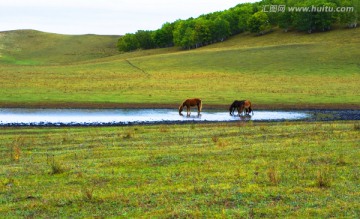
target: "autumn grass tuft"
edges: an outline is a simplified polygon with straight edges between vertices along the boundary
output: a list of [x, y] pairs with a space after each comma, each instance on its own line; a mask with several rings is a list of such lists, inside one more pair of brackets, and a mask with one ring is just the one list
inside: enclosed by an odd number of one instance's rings
[[356, 123], [355, 125], [354, 123], [354, 130], [358, 130], [359, 132], [360, 128], [360, 123]]
[[331, 178], [329, 170], [325, 169], [320, 169], [317, 171], [316, 180], [316, 186], [320, 188], [327, 188], [331, 186]]
[[61, 164], [58, 162], [54, 162], [49, 166], [51, 166], [51, 170], [50, 174], [54, 175], [55, 174], [60, 174], [65, 172], [65, 167]]
[[275, 167], [271, 167], [267, 170], [267, 174], [270, 184], [275, 186], [279, 184], [280, 180], [280, 177]]

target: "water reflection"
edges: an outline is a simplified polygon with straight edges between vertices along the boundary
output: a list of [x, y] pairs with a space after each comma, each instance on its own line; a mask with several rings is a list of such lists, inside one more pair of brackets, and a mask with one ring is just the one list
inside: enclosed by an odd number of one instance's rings
[[251, 120], [251, 117], [253, 116], [249, 115], [239, 115], [239, 119], [242, 121], [246, 121]]
[[35, 125], [58, 124], [64, 125], [69, 124], [124, 124], [136, 122], [138, 123], [155, 122], [175, 122], [179, 121], [183, 122], [190, 121], [225, 121], [272, 120], [294, 120], [306, 118], [309, 114], [302, 112], [269, 111], [255, 111], [253, 116], [248, 115], [240, 116], [230, 116], [229, 113], [224, 111], [208, 110], [199, 116], [195, 113], [188, 116], [179, 116], [177, 110], [171, 109], [0, 109], [0, 125], [5, 125], [28, 124]]

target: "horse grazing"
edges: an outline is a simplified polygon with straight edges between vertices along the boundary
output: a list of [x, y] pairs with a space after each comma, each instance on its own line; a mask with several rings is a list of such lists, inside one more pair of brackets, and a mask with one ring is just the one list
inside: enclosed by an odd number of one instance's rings
[[245, 109], [245, 114], [248, 115], [251, 113], [254, 114], [252, 109], [251, 107], [252, 105], [250, 101], [248, 100], [235, 100], [231, 105], [229, 109], [230, 115], [234, 115], [233, 114], [236, 108], [238, 111], [239, 117], [243, 112]]
[[197, 106], [198, 110], [198, 116], [200, 116], [200, 113], [202, 109], [202, 103], [201, 99], [195, 98], [191, 99], [186, 99], [179, 107], [179, 115], [183, 116], [182, 112], [184, 107], [186, 106], [187, 110], [187, 116], [190, 116], [191, 111], [191, 107], [196, 106]]
[[231, 105], [229, 109], [230, 115], [233, 115], [235, 110], [237, 109], [242, 105], [243, 105], [245, 100], [240, 100], [242, 101], [236, 100], [231, 104]]

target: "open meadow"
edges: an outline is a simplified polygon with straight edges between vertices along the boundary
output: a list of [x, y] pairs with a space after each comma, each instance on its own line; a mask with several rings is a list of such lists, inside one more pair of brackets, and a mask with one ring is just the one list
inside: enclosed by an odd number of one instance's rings
[[[298, 122], [267, 122], [240, 121], [225, 123], [202, 123], [97, 127], [0, 127], [0, 218], [90, 218], [94, 217], [157, 218], [360, 218], [360, 212], [360, 132], [360, 121]], [[170, 108], [177, 112], [177, 107], [187, 97], [197, 97], [203, 99], [204, 111], [211, 107], [225, 109], [236, 99], [250, 99], [254, 105], [254, 110], [263, 109], [360, 109], [360, 28], [346, 29], [339, 28], [328, 32], [308, 34], [291, 31], [287, 33], [278, 30], [260, 37], [249, 34], [241, 34], [219, 43], [193, 50], [181, 50], [177, 48], [142, 50], [120, 54], [116, 48], [117, 36], [98, 36], [92, 35], [76, 36], [52, 34], [29, 30], [0, 32], [0, 108], [12, 107], [35, 108]]]
[[187, 218], [201, 217], [222, 218], [226, 217], [241, 218], [356, 218], [360, 216], [359, 194], [360, 171], [359, 167], [360, 147], [359, 122], [300, 122], [266, 123], [237, 122], [229, 123], [111, 127], [37, 128], [1, 128], [0, 137], [1, 146], [0, 153], [0, 217], [10, 218], [15, 217], [46, 218], [63, 217], [110, 217], [115, 216], [134, 217]]
[[[297, 108], [306, 108], [319, 106], [337, 108], [342, 107], [359, 108], [360, 102], [359, 92], [360, 76], [360, 66], [359, 62], [360, 52], [360, 29], [356, 28], [350, 30], [340, 29], [324, 33], [306, 34], [294, 32], [284, 33], [279, 30], [259, 38], [249, 34], [238, 35], [224, 42], [190, 51], [180, 51], [175, 48], [138, 51], [115, 55], [113, 50], [100, 50], [93, 56], [88, 55], [95, 53], [93, 47], [85, 49], [89, 44], [79, 44], [78, 53], [74, 53], [74, 43], [65, 46], [69, 36], [32, 32], [20, 35], [16, 39], [22, 47], [12, 51], [10, 44], [0, 46], [2, 55], [7, 59], [0, 59], [0, 106], [43, 107], [79, 107], [83, 106], [100, 107], [118, 106], [122, 104], [137, 104], [140, 108], [143, 104], [177, 106], [186, 97], [198, 97], [203, 99], [204, 104], [221, 105], [228, 105], [235, 99], [250, 99], [255, 104], [270, 107], [275, 104]], [[25, 52], [37, 50], [26, 40], [31, 37], [41, 41], [39, 48], [47, 48], [33, 53]], [[49, 41], [54, 43], [54, 38], [59, 38], [57, 45], [64, 47], [56, 47], [58, 56], [51, 57], [53, 53], [52, 47], [45, 47]], [[11, 42], [14, 34], [4, 33], [2, 37]], [[98, 39], [98, 44], [104, 42], [108, 45], [108, 41]]]

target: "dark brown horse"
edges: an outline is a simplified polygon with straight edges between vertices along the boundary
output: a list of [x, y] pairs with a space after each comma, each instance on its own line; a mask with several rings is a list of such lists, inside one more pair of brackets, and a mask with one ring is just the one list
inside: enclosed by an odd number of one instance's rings
[[248, 100], [235, 100], [231, 105], [229, 109], [230, 113], [230, 115], [234, 115], [233, 114], [236, 109], [238, 110], [238, 114], [239, 116], [242, 115], [242, 114], [245, 109], [245, 114], [248, 115], [249, 115], [251, 112], [253, 116], [253, 111], [251, 107], [252, 107], [251, 102]]
[[191, 111], [191, 107], [196, 106], [197, 106], [198, 110], [198, 115], [199, 117], [202, 107], [202, 103], [201, 99], [195, 98], [191, 99], [186, 99], [179, 107], [179, 115], [183, 115], [182, 112], [184, 107], [188, 108], [187, 109], [187, 116], [190, 116]]
[[231, 104], [231, 105], [229, 109], [230, 115], [233, 115], [236, 109], [237, 109], [242, 105], [243, 105], [245, 100], [240, 100], [242, 101], [236, 100]]

